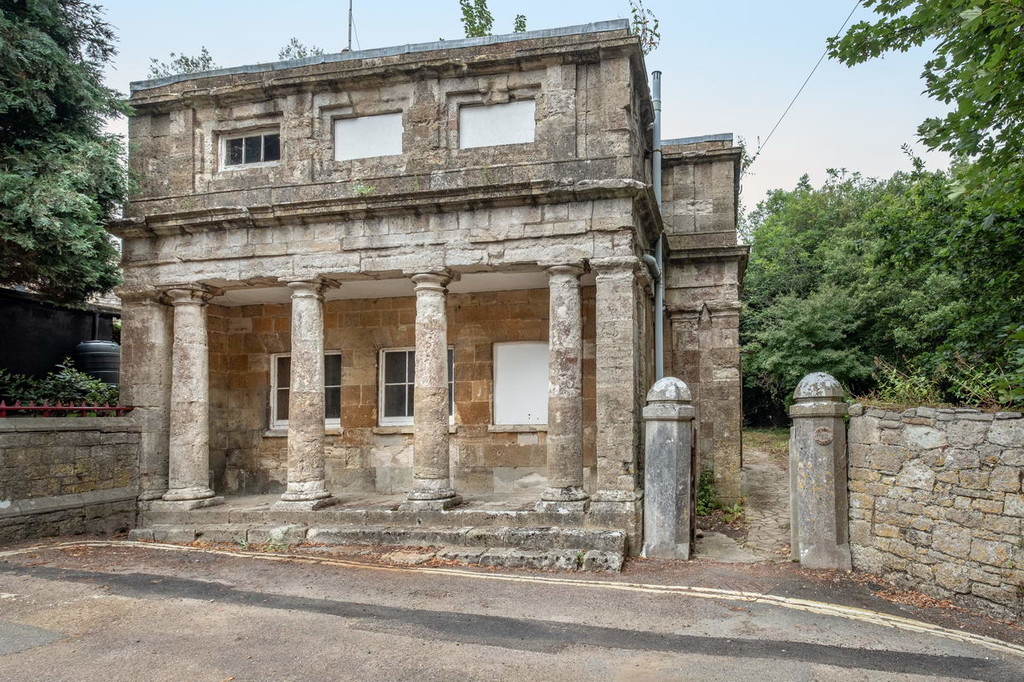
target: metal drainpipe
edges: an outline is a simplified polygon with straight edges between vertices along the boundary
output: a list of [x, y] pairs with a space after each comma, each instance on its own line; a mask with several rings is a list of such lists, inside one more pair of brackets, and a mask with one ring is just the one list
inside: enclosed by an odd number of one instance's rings
[[[665, 281], [664, 244], [664, 233], [656, 241], [654, 258], [657, 262], [657, 274], [654, 307], [655, 364], [656, 381], [664, 376], [664, 303]], [[652, 76], [652, 102], [654, 113], [652, 155], [652, 182], [657, 206], [660, 214], [662, 209], [662, 153], [661, 130], [661, 71], [653, 71]]]

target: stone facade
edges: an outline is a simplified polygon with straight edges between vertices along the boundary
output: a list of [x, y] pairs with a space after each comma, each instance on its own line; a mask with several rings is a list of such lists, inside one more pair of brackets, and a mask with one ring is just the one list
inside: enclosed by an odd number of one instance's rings
[[[721, 476], [723, 495], [731, 500], [739, 464], [739, 363], [735, 345], [738, 285], [745, 250], [735, 247], [736, 149], [724, 137], [712, 145], [681, 143], [666, 150], [665, 220], [654, 199], [650, 165], [652, 110], [642, 54], [625, 21], [498, 37], [350, 53], [133, 83], [130, 164], [142, 180], [116, 232], [124, 241], [124, 384], [145, 415], [141, 460], [144, 499], [182, 509], [218, 503], [213, 491], [285, 492], [281, 502], [311, 503], [352, 492], [406, 493], [413, 508], [441, 510], [457, 503], [457, 493], [535, 492], [543, 512], [590, 513], [626, 530], [637, 548], [643, 487], [642, 399], [654, 378], [651, 278], [642, 260], [665, 229], [668, 236], [668, 298], [675, 319], [694, 306], [702, 326], [693, 343], [674, 324], [668, 363], [696, 387], [703, 458]], [[546, 424], [494, 424], [493, 344], [520, 341], [549, 342]], [[389, 425], [382, 414], [382, 350], [415, 348], [415, 424]], [[525, 103], [534, 114], [512, 143], [466, 144], [462, 112]], [[382, 155], [354, 158], [339, 147], [339, 125], [387, 118], [402, 130]], [[341, 418], [321, 442], [324, 378], [315, 359], [323, 353], [341, 352]], [[287, 429], [275, 430], [269, 413], [273, 355], [290, 353], [294, 379]], [[452, 417], [445, 420], [445, 346], [454, 350]], [[208, 381], [196, 381], [204, 362], [208, 360]]]
[[670, 373], [683, 379], [692, 391], [697, 411], [695, 425], [699, 462], [702, 469], [713, 468], [721, 503], [734, 504], [741, 498], [741, 464], [742, 390], [739, 349], [739, 293], [749, 248], [737, 244], [738, 187], [742, 150], [732, 144], [732, 135], [715, 135], [666, 141], [663, 150], [663, 205], [664, 227], [669, 247], [669, 264], [666, 270], [666, 303], [670, 324], [666, 326], [666, 347], [672, 350], [665, 363]]
[[1024, 542], [1021, 534], [1024, 517], [1024, 417], [1019, 413], [986, 413], [975, 410], [919, 408], [898, 412], [853, 405], [848, 431], [850, 540], [854, 567], [881, 575], [907, 587], [1006, 617], [1020, 618], [1024, 604]]
[[109, 533], [134, 527], [136, 509], [138, 456], [140, 433], [133, 417], [37, 418], [10, 418], [0, 420], [0, 543], [29, 538], [86, 533]]

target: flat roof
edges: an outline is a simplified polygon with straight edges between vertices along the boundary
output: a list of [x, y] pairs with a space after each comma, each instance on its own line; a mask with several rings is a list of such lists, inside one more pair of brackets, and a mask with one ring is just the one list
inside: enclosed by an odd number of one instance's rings
[[131, 93], [194, 79], [215, 76], [275, 71], [319, 64], [376, 58], [431, 51], [483, 46], [509, 42], [622, 30], [630, 30], [629, 22], [626, 18], [564, 27], [456, 40], [447, 40], [320, 55], [304, 58], [218, 69], [196, 73], [180, 74], [147, 80], [131, 82], [130, 89]]
[[722, 133], [718, 134], [712, 134], [700, 136], [678, 138], [662, 140], [662, 146], [675, 145], [689, 145], [707, 142], [724, 142], [733, 143], [733, 133]]

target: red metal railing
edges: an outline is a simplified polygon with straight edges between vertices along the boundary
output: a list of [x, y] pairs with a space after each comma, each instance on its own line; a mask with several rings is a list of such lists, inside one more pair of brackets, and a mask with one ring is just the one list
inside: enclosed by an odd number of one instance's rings
[[7, 405], [4, 401], [0, 401], [0, 419], [15, 416], [39, 416], [43, 417], [66, 416], [120, 416], [134, 408], [130, 406], [86, 404], [77, 405], [73, 403], [65, 404], [60, 403], [52, 404], [44, 402], [37, 405], [30, 401], [27, 405], [17, 401], [11, 405]]

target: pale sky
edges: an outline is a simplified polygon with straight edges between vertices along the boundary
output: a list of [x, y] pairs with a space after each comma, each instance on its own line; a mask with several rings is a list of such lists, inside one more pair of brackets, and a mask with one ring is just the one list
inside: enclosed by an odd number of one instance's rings
[[[823, 51], [826, 38], [837, 31], [855, 3], [849, 0], [645, 0], [661, 21], [661, 46], [647, 57], [648, 70], [663, 71], [663, 139], [729, 132], [746, 140], [750, 153], [765, 138]], [[844, 168], [870, 176], [884, 176], [911, 166], [900, 146], [907, 143], [934, 168], [945, 167], [945, 156], [926, 153], [916, 139], [916, 126], [926, 117], [942, 113], [942, 106], [924, 97], [920, 72], [929, 52], [918, 49], [849, 69], [826, 58], [743, 182], [742, 203], [750, 209], [772, 188], [792, 188], [802, 173], [821, 183], [827, 168]], [[221, 67], [277, 60], [277, 51], [293, 37], [331, 52], [341, 51], [347, 40], [348, 0], [94, 0], [106, 9], [106, 18], [117, 30], [120, 51], [108, 76], [107, 84], [127, 94], [129, 81], [147, 79], [150, 56], [166, 61], [170, 52], [196, 54], [204, 44]], [[357, 50], [463, 37], [458, 0], [354, 0]], [[628, 0], [547, 1], [529, 0], [489, 0], [496, 33], [511, 32], [515, 13], [526, 14], [530, 30], [628, 17]], [[851, 22], [868, 19], [872, 13], [859, 7]], [[125, 124], [114, 124], [111, 129], [124, 132]]]

